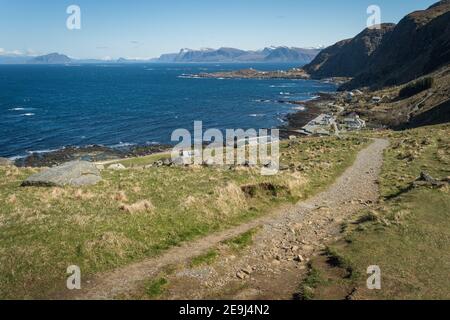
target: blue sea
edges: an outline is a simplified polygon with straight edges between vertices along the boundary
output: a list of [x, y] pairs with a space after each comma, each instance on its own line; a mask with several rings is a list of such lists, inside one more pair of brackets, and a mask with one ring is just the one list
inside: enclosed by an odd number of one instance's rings
[[203, 121], [204, 129], [213, 128], [225, 129], [272, 128], [282, 125], [284, 116], [291, 112], [296, 112], [294, 105], [278, 103], [279, 100], [302, 100], [311, 99], [317, 91], [335, 91], [335, 86], [314, 81], [296, 80], [244, 80], [194, 79], [182, 77], [186, 74], [232, 70], [252, 67], [261, 70], [286, 69], [297, 66], [286, 64], [131, 64], [106, 64], [96, 65], [52, 66], [26, 65], [0, 66], [0, 157], [21, 157], [33, 152], [45, 152], [68, 146], [84, 146], [94, 144], [109, 146], [160, 144], [170, 143], [171, 134], [174, 129], [181, 128], [192, 130], [194, 121]]

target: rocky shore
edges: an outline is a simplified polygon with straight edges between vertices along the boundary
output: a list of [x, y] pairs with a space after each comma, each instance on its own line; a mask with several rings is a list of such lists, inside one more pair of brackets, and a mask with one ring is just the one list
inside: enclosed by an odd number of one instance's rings
[[167, 145], [130, 146], [125, 147], [115, 148], [98, 145], [89, 145], [91, 146], [77, 147], [70, 146], [52, 152], [44, 153], [33, 153], [23, 158], [20, 158], [15, 161], [15, 165], [19, 167], [48, 167], [72, 161], [79, 160], [94, 162], [139, 157], [163, 152], [168, 150], [173, 146]]

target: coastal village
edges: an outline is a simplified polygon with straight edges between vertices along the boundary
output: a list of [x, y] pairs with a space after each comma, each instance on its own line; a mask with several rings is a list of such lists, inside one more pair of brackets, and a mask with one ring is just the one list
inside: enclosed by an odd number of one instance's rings
[[[348, 92], [338, 93], [334, 96], [332, 102], [325, 98], [325, 102], [318, 101], [317, 104], [323, 109], [327, 109], [329, 112], [322, 113], [298, 130], [293, 130], [301, 134], [309, 136], [322, 136], [339, 135], [340, 132], [359, 131], [367, 128], [366, 120], [364, 120], [359, 116], [357, 112], [349, 111], [348, 108], [360, 98], [363, 98], [364, 94], [362, 91], [358, 90]], [[383, 100], [379, 97], [375, 96], [371, 98], [371, 104], [378, 104]]]
[[[353, 112], [346, 114], [346, 107], [335, 102], [330, 102], [327, 106], [331, 112], [321, 114], [309, 122], [299, 130], [293, 130], [299, 133], [308, 136], [314, 135], [315, 136], [326, 136], [335, 135], [339, 136], [339, 132], [354, 131], [358, 131], [366, 128], [366, 121], [360, 118], [360, 117], [357, 113]], [[347, 96], [354, 95], [353, 93], [346, 93]]]

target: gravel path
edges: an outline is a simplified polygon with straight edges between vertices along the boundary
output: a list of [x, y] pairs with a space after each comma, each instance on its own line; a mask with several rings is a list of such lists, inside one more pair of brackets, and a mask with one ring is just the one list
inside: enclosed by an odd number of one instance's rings
[[[157, 276], [165, 266], [182, 264], [212, 248], [218, 247], [221, 252], [220, 258], [213, 265], [192, 269], [186, 268], [167, 277], [170, 284], [165, 298], [174, 299], [197, 299], [214, 298], [243, 299], [289, 299], [296, 290], [305, 269], [305, 264], [310, 257], [321, 249], [324, 244], [337, 238], [340, 224], [344, 219], [378, 199], [377, 179], [381, 168], [383, 150], [389, 145], [387, 140], [376, 139], [372, 144], [359, 153], [353, 165], [346, 170], [327, 190], [306, 201], [281, 209], [273, 214], [236, 227], [169, 250], [161, 256], [98, 275], [83, 284], [81, 291], [69, 292], [61, 298], [72, 299], [112, 299], [119, 296], [123, 297], [139, 288], [143, 281]], [[234, 237], [258, 226], [263, 226], [255, 237], [253, 245], [236, 256], [220, 244], [225, 240]]]

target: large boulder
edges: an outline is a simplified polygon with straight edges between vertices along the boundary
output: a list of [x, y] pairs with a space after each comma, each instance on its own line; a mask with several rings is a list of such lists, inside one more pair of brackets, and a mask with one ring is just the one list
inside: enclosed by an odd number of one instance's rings
[[9, 160], [10, 159], [0, 157], [0, 167], [5, 166], [9, 166], [13, 165], [13, 161]]
[[54, 167], [44, 170], [41, 172], [33, 175], [26, 179], [22, 184], [22, 186], [64, 186], [68, 185], [73, 186], [78, 186], [93, 185], [102, 180], [100, 173], [95, 164], [84, 161], [72, 161], [59, 166]]

